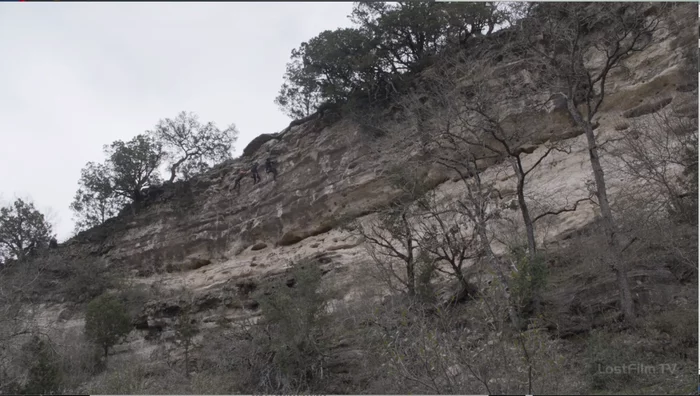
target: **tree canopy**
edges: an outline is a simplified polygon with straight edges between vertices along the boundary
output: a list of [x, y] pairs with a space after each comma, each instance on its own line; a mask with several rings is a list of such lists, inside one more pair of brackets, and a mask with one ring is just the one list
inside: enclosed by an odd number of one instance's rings
[[141, 198], [141, 192], [144, 188], [160, 183], [161, 179], [157, 171], [165, 156], [161, 143], [155, 140], [151, 135], [141, 134], [126, 142], [118, 140], [103, 149], [108, 156], [106, 165], [110, 171], [115, 194], [138, 202]]
[[76, 230], [81, 230], [90, 228], [100, 224], [112, 217], [116, 216], [127, 200], [122, 196], [115, 194], [114, 186], [110, 168], [105, 164], [97, 164], [93, 162], [89, 162], [81, 172], [81, 177], [79, 181], [79, 188], [70, 207], [76, 214]]
[[52, 237], [53, 237], [51, 224], [46, 220], [44, 215], [35, 208], [33, 203], [18, 198], [11, 204], [5, 207], [0, 208], [0, 256], [3, 260], [14, 259], [21, 261], [29, 254], [37, 249], [47, 247]]
[[237, 138], [238, 132], [234, 124], [221, 131], [213, 122], [200, 123], [197, 115], [183, 111], [173, 119], [168, 118], [160, 120], [152, 134], [156, 141], [163, 146], [169, 164], [170, 176], [169, 181], [173, 182], [177, 176], [187, 179], [194, 174], [204, 172], [212, 163], [221, 162], [231, 158], [231, 148]]
[[275, 101], [284, 113], [294, 118], [305, 117], [315, 112], [322, 102], [345, 102], [354, 95], [367, 97], [372, 102], [386, 99], [398, 91], [397, 84], [403, 75], [418, 73], [431, 63], [434, 58], [451, 45], [464, 45], [471, 36], [491, 33], [496, 25], [504, 21], [507, 15], [492, 3], [380, 2], [357, 2], [354, 7], [350, 19], [358, 26], [324, 31], [293, 50], [284, 77], [285, 81]]
[[109, 145], [104, 145], [104, 151], [107, 156], [106, 160], [101, 164], [89, 161], [81, 171], [81, 177], [79, 181], [79, 188], [70, 207], [75, 213], [76, 231], [85, 230], [100, 224], [109, 218], [116, 216], [125, 204], [130, 201], [135, 202], [142, 200], [142, 193], [143, 189], [161, 182], [158, 170], [165, 156], [161, 143], [155, 140], [151, 135], [141, 134], [126, 142], [118, 140]]
[[238, 134], [236, 127], [232, 124], [222, 131], [213, 122], [201, 123], [197, 115], [182, 111], [173, 119], [167, 118], [160, 120], [153, 130], [136, 136], [128, 141], [117, 140], [103, 148], [106, 158], [103, 163], [88, 162], [81, 172], [78, 190], [70, 207], [75, 213], [76, 231], [81, 231], [96, 226], [117, 215], [128, 202], [139, 202], [144, 199], [143, 190], [162, 183], [162, 178], [158, 169], [167, 164], [170, 183], [179, 177], [186, 180], [198, 173], [203, 172], [215, 163], [229, 159]]
[[123, 340], [129, 333], [131, 329], [131, 321], [126, 310], [123, 305], [116, 297], [105, 294], [94, 299], [88, 304], [85, 316], [85, 333], [87, 338], [103, 349], [105, 359], [107, 358], [109, 349]]

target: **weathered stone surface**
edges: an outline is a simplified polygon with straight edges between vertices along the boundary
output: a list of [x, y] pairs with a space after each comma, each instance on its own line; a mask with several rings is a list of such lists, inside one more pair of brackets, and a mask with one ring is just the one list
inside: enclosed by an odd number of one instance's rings
[[251, 248], [252, 251], [256, 251], [264, 249], [267, 247], [267, 244], [266, 244], [262, 242], [257, 242], [259, 243], [254, 244]]
[[[224, 319], [233, 321], [251, 317], [257, 313], [256, 293], [267, 290], [264, 285], [274, 281], [285, 287], [290, 263], [309, 259], [319, 264], [324, 272], [324, 281], [343, 291], [345, 301], [360, 297], [370, 259], [364, 247], [338, 226], [343, 218], [364, 220], [375, 210], [393, 201], [400, 195], [385, 176], [388, 169], [420, 163], [425, 169], [424, 180], [444, 203], [464, 196], [464, 185], [445, 170], [430, 161], [416, 148], [413, 122], [394, 115], [371, 129], [347, 119], [317, 118], [287, 128], [284, 134], [259, 138], [247, 151], [246, 158], [231, 160], [190, 181], [168, 184], [148, 192], [145, 203], [134, 212], [128, 207], [120, 217], [79, 235], [51, 252], [73, 259], [101, 257], [111, 268], [137, 272], [134, 281], [172, 291], [185, 287], [195, 295], [196, 309], [207, 312], [222, 309]], [[547, 150], [543, 143], [556, 141], [570, 152], [553, 151], [528, 177], [525, 194], [533, 204], [533, 217], [550, 208], [570, 206], [575, 200], [589, 196], [587, 181], [592, 178], [586, 139], [567, 114], [559, 97], [548, 109], [527, 113], [522, 103], [509, 104], [506, 128], [529, 128], [538, 132], [536, 140], [523, 146], [523, 166], [529, 169]], [[597, 118], [596, 135], [611, 141], [627, 132], [616, 128], [623, 114], [634, 115], [640, 120], [652, 116], [642, 111], [645, 99], [656, 112], [672, 110], [694, 116], [679, 68], [683, 48], [670, 45], [678, 37], [666, 32], [644, 52], [636, 53], [611, 74], [606, 86], [607, 97]], [[585, 312], [612, 313], [619, 292], [610, 274], [601, 274], [588, 284], [582, 283], [564, 290], [552, 288], [547, 300], [553, 316], [560, 321], [552, 326], [574, 335], [591, 327], [575, 309], [577, 305]], [[546, 227], [538, 227], [538, 242], [555, 246], [594, 221], [597, 208], [585, 201], [578, 209], [547, 220]], [[160, 340], [184, 305], [175, 297], [161, 297], [147, 306], [135, 326], [148, 329], [149, 338]], [[500, 191], [504, 207], [514, 200], [516, 178], [509, 163], [491, 160], [479, 162], [482, 180]], [[262, 181], [254, 186], [249, 178], [242, 180], [240, 196], [233, 190], [234, 170], [252, 161], [263, 162], [270, 153], [277, 157], [279, 175], [275, 181], [261, 169]], [[668, 270], [631, 272], [638, 298], [653, 298], [657, 292], [645, 279], [652, 279], [661, 287], [673, 281]], [[43, 322], [54, 323], [66, 305], [43, 306]], [[609, 179], [609, 195], [614, 196], [629, 185], [630, 179], [624, 177]], [[507, 236], [519, 231], [506, 221], [494, 224], [492, 232]], [[78, 313], [62, 322], [62, 328], [82, 326]], [[616, 168], [613, 159], [601, 153], [606, 176]], [[503, 210], [503, 217], [517, 219], [517, 210]], [[507, 77], [518, 65], [507, 65], [502, 74]], [[499, 44], [480, 37], [469, 43]], [[505, 253], [504, 246], [494, 241], [495, 253]], [[695, 31], [675, 33], [695, 36]], [[211, 319], [202, 325], [216, 325]]]
[[243, 156], [249, 157], [256, 153], [260, 147], [269, 141], [274, 139], [278, 139], [278, 134], [262, 134], [255, 138], [244, 148], [243, 152]]
[[192, 258], [194, 259], [190, 259], [190, 263], [187, 269], [194, 270], [201, 268], [210, 264], [211, 264], [211, 260], [207, 259], [197, 258]]
[[658, 100], [643, 104], [639, 106], [633, 108], [623, 113], [624, 118], [634, 118], [642, 116], [648, 114], [654, 113], [659, 111], [672, 102], [673, 98], [663, 98], [665, 99]]

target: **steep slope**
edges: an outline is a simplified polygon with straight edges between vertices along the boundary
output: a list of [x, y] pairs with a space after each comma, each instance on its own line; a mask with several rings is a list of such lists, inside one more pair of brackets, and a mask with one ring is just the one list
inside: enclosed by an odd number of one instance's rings
[[[203, 328], [217, 326], [209, 317], [221, 307], [229, 319], [256, 316], [258, 307], [248, 296], [247, 289], [284, 275], [291, 261], [308, 260], [319, 262], [327, 273], [327, 281], [343, 292], [344, 298], [352, 300], [369, 259], [360, 241], [337, 226], [342, 218], [358, 218], [391, 201], [399, 194], [383, 175], [392, 168], [425, 160], [413, 136], [416, 128], [400, 114], [385, 114], [378, 125], [368, 127], [346, 119], [332, 119], [333, 113], [291, 128], [280, 136], [268, 139], [248, 157], [225, 163], [191, 181], [177, 183], [152, 190], [144, 207], [133, 213], [129, 211], [99, 227], [76, 236], [51, 254], [66, 260], [99, 260], [109, 267], [127, 273], [134, 282], [174, 291], [145, 306], [138, 326], [143, 333], [132, 335], [132, 343], [121, 348], [145, 354], [155, 349], [144, 337], [173, 337], [167, 328], [179, 303], [178, 289], [183, 286], [194, 294]], [[696, 30], [687, 28], [680, 9], [653, 45], [625, 62], [625, 67], [612, 73], [608, 85], [609, 95], [597, 121], [599, 138], [613, 139], [626, 131], [617, 127], [633, 118], [645, 117], [660, 109], [697, 118], [697, 87], [685, 84], [682, 69], [684, 51], [695, 44]], [[510, 109], [515, 119], [541, 131], [540, 145], [549, 138], [568, 144], [571, 153], [555, 152], [530, 177], [526, 192], [537, 208], [560, 207], [588, 195], [587, 180], [592, 179], [585, 138], [574, 128], [561, 108], [552, 107], [548, 113], [531, 114], [516, 106]], [[566, 313], [574, 301], [600, 313], [612, 306], [617, 294], [612, 274], [602, 275], [593, 283], [579, 284], [561, 280], [550, 296], [562, 321], [553, 325], [565, 334], [573, 334], [592, 325]], [[553, 217], [537, 238], [552, 247], [594, 221], [596, 208], [585, 202], [578, 210]], [[637, 296], [663, 295], [672, 300], [675, 276], [666, 268], [635, 268], [630, 274]], [[463, 195], [463, 187], [445, 168], [426, 162], [423, 178], [447, 201]], [[249, 177], [242, 182], [240, 195], [232, 189], [236, 169], [249, 167], [249, 161], [263, 162], [271, 154], [279, 164], [277, 181], [262, 172], [263, 181], [255, 186]], [[486, 163], [482, 178], [500, 189], [504, 203], [513, 200], [515, 178], [507, 164]], [[44, 323], [58, 322], [63, 329], [82, 325], [80, 313], [65, 314], [68, 304], [54, 301], [42, 307]], [[628, 187], [629, 180], [622, 176], [609, 178], [611, 196]], [[545, 149], [541, 145], [523, 158], [530, 165]], [[607, 156], [604, 164], [609, 175], [615, 175], [616, 164]], [[503, 65], [505, 75], [518, 65]], [[509, 233], [507, 224], [494, 232]], [[502, 246], [494, 244], [495, 251], [502, 252]]]

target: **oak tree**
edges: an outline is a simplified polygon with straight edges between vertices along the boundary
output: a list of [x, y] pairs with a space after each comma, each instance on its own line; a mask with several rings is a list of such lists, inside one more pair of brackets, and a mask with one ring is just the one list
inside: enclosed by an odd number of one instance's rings
[[18, 198], [11, 204], [5, 207], [0, 208], [0, 258], [5, 260], [14, 259], [21, 261], [29, 254], [37, 249], [47, 247], [52, 237], [52, 227], [43, 214], [35, 208], [33, 203]]
[[169, 164], [170, 176], [169, 181], [173, 182], [177, 176], [186, 179], [209, 168], [214, 163], [222, 162], [231, 158], [232, 145], [237, 139], [238, 131], [233, 124], [221, 131], [213, 122], [201, 123], [197, 115], [182, 111], [173, 119], [167, 118], [160, 120], [152, 133], [156, 144], [163, 147]]
[[126, 142], [119, 140], [104, 148], [105, 152], [108, 156], [107, 165], [111, 173], [110, 177], [115, 194], [136, 202], [142, 200], [142, 189], [160, 183], [160, 178], [157, 171], [163, 160], [165, 155], [161, 144], [147, 134], [141, 134]]
[[122, 196], [115, 194], [114, 186], [110, 169], [106, 164], [98, 164], [90, 161], [81, 171], [81, 177], [79, 181], [79, 188], [70, 207], [75, 213], [76, 224], [75, 225], [76, 231], [80, 231], [88, 229], [103, 223], [108, 219], [117, 215], [120, 209], [126, 204], [127, 200]]

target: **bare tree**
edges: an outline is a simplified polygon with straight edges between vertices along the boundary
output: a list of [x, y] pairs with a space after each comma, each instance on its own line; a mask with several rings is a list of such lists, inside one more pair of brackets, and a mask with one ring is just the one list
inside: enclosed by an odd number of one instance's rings
[[[658, 13], [647, 16], [645, 12], [650, 5], [641, 3], [627, 4], [552, 3], [539, 5], [527, 22], [520, 24], [522, 41], [518, 44], [526, 49], [526, 60], [538, 83], [548, 91], [565, 99], [567, 110], [574, 123], [584, 131], [588, 144], [589, 157], [595, 181], [597, 199], [606, 235], [612, 250], [618, 252], [624, 248], [611, 211], [604, 172], [600, 160], [599, 145], [594, 130], [594, 120], [606, 98], [606, 82], [610, 71], [634, 53], [642, 51], [648, 46], [659, 23]], [[621, 309], [627, 321], [634, 319], [634, 305], [627, 275], [627, 268], [623, 260], [615, 260], [610, 265], [616, 275], [620, 292]], [[596, 64], [586, 61], [590, 59], [603, 59]]]
[[[535, 223], [544, 216], [574, 211], [583, 199], [576, 202], [573, 207], [567, 207], [554, 211], [536, 215], [532, 214], [525, 195], [527, 177], [535, 171], [552, 152], [570, 153], [570, 149], [561, 143], [547, 141], [544, 145], [545, 151], [528, 160], [530, 164], [526, 166], [525, 155], [535, 155], [536, 142], [546, 137], [542, 136], [544, 132], [534, 127], [507, 121], [517, 117], [512, 111], [514, 101], [525, 99], [534, 105], [520, 106], [519, 111], [535, 113], [542, 110], [542, 106], [531, 100], [531, 95], [525, 87], [526, 83], [519, 77], [499, 77], [495, 71], [497, 66], [492, 60], [505, 56], [508, 49], [495, 51], [485, 55], [482, 61], [469, 60], [463, 52], [445, 63], [452, 71], [443, 75], [439, 82], [431, 78], [430, 86], [439, 87], [439, 91], [433, 91], [433, 98], [439, 97], [438, 101], [455, 107], [454, 115], [461, 128], [456, 131], [445, 131], [448, 136], [473, 150], [482, 149], [484, 154], [509, 163], [516, 177], [516, 193], [519, 209], [526, 232], [529, 258], [534, 261], [537, 251]], [[458, 76], [471, 76], [470, 85], [460, 88], [455, 78], [449, 75], [454, 73]]]
[[697, 119], [681, 117], [664, 112], [654, 114], [647, 120], [634, 122], [628, 132], [624, 133], [616, 148], [605, 150], [621, 162], [619, 170], [634, 181], [633, 185], [640, 186], [633, 193], [646, 195], [656, 206], [655, 212], [667, 207], [672, 214], [692, 223], [697, 221], [697, 162], [698, 138]]
[[[459, 58], [446, 66], [434, 68], [432, 74], [425, 75], [426, 81], [417, 92], [403, 103], [407, 111], [419, 115], [419, 139], [425, 139], [426, 150], [432, 160], [458, 175], [464, 186], [464, 194], [456, 203], [456, 209], [472, 226], [478, 249], [476, 255], [485, 258], [494, 269], [503, 287], [503, 291], [510, 302], [508, 283], [510, 270], [506, 262], [495, 254], [491, 247], [492, 238], [489, 234], [489, 223], [500, 215], [495, 199], [500, 197], [500, 193], [482, 180], [481, 172], [489, 164], [494, 164], [508, 157], [509, 151], [515, 167], [522, 175], [519, 181], [521, 202], [524, 203], [524, 177], [534, 168], [527, 170], [523, 169], [520, 156], [523, 151], [515, 148], [523, 145], [523, 141], [511, 142], [499, 134], [504, 132], [499, 121], [489, 114], [489, 110], [478, 103], [477, 92], [488, 88], [465, 82], [465, 76], [470, 76], [477, 80], [484, 76], [479, 70], [488, 65], [488, 61], [469, 63], [469, 59]], [[532, 223], [525, 203], [521, 208], [525, 211], [525, 219], [530, 228], [529, 239], [532, 253], [535, 249]], [[518, 316], [511, 304], [510, 313], [513, 326], [520, 327]]]
[[390, 287], [395, 289], [394, 284], [398, 283], [411, 296], [416, 295], [416, 269], [418, 258], [416, 252], [419, 246], [417, 241], [418, 237], [412, 219], [417, 210], [412, 203], [425, 193], [425, 188], [420, 181], [420, 177], [414, 174], [406, 178], [406, 172], [389, 172], [390, 181], [399, 191], [398, 197], [386, 207], [380, 208], [374, 213], [375, 219], [359, 220], [353, 223], [352, 228], [367, 242], [366, 246], [370, 255], [377, 266], [383, 279]]
[[[477, 159], [475, 155], [467, 151], [465, 155], [460, 159], [445, 157], [439, 160], [443, 165], [453, 169], [458, 173], [465, 188], [465, 195], [456, 201], [460, 212], [467, 217], [474, 226], [474, 230], [482, 252], [479, 254], [484, 256], [495, 272], [502, 285], [502, 290], [508, 303], [508, 311], [512, 325], [516, 328], [521, 328], [520, 319], [512, 303], [509, 285], [509, 276], [510, 270], [506, 262], [495, 254], [491, 245], [492, 238], [489, 237], [489, 230], [488, 226], [491, 221], [499, 217], [499, 212], [495, 204], [494, 197], [500, 195], [498, 191], [483, 182], [477, 164]], [[460, 149], [458, 143], [452, 153], [463, 152], [464, 148]]]
[[[431, 90], [417, 97], [413, 104], [424, 109], [425, 113], [431, 116], [425, 123], [426, 133], [431, 136], [428, 151], [432, 160], [458, 175], [464, 187], [464, 192], [460, 198], [456, 200], [455, 208], [472, 226], [478, 248], [476, 255], [485, 259], [495, 271], [507, 301], [511, 301], [509, 290], [508, 265], [492, 251], [488, 223], [500, 216], [494, 198], [500, 197], [500, 193], [491, 186], [483, 181], [480, 173], [483, 169], [483, 162], [496, 160], [502, 156], [487, 152], [471, 143], [469, 127], [470, 115], [464, 108], [462, 102], [454, 102], [453, 92], [444, 84], [454, 77], [454, 70], [438, 70], [437, 78], [433, 80], [437, 84], [430, 84]], [[512, 305], [508, 303], [509, 315], [514, 327], [519, 328], [520, 322], [517, 314]]]
[[424, 181], [426, 164], [417, 163], [412, 166], [404, 166], [390, 170], [386, 175], [394, 187], [398, 188], [399, 194], [392, 203], [377, 210], [373, 218], [355, 222], [353, 229], [367, 242], [367, 250], [380, 271], [380, 276], [391, 288], [406, 291], [412, 296], [417, 294], [417, 285], [424, 270], [429, 272], [436, 270], [455, 278], [459, 282], [460, 290], [446, 302], [455, 302], [475, 293], [475, 287], [469, 283], [469, 277], [465, 272], [465, 265], [475, 262], [481, 253], [471, 221], [457, 209], [454, 204], [441, 204], [434, 191], [429, 191]]
[[[556, 346], [547, 336], [536, 331], [501, 331], [507, 326], [503, 306], [499, 303], [497, 286], [478, 291], [474, 303], [438, 310], [419, 302], [394, 299], [365, 314], [373, 329], [372, 335], [378, 338], [377, 347], [370, 352], [381, 362], [393, 388], [381, 390], [390, 393], [404, 393], [408, 392], [440, 394], [469, 393], [513, 393], [556, 392], [560, 387], [559, 383], [561, 372], [556, 367], [554, 361], [561, 361]], [[469, 317], [470, 321], [463, 321], [463, 317]]]
[[[468, 217], [461, 213], [454, 205], [448, 204], [441, 205], [436, 198], [434, 192], [430, 192], [416, 202], [419, 212], [414, 221], [416, 232], [419, 236], [416, 241], [421, 250], [429, 255], [433, 260], [435, 264], [434, 268], [438, 271], [453, 277], [459, 282], [460, 288], [456, 295], [449, 299], [447, 303], [454, 303], [468, 297], [473, 297], [476, 292], [476, 287], [469, 283], [469, 277], [465, 272], [465, 264], [473, 264], [479, 260], [482, 251], [477, 243], [473, 225]], [[447, 269], [441, 268], [440, 263], [447, 264]]]
[[20, 384], [25, 373], [21, 372], [17, 362], [21, 360], [23, 353], [20, 347], [23, 342], [37, 335], [48, 339], [48, 329], [43, 328], [38, 325], [36, 319], [38, 311], [31, 306], [32, 298], [32, 290], [36, 289], [36, 284], [42, 281], [42, 277], [46, 269], [41, 261], [33, 260], [24, 264], [9, 267], [0, 265], [0, 392], [7, 393], [16, 393], [18, 389], [12, 387]]

